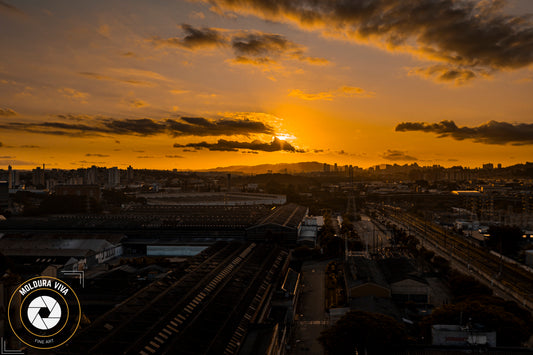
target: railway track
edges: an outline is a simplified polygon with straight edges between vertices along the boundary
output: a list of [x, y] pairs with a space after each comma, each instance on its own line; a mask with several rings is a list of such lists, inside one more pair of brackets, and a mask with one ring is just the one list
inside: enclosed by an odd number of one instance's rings
[[453, 233], [450, 233], [431, 223], [406, 213], [382, 211], [393, 222], [408, 228], [424, 241], [432, 245], [442, 251], [454, 260], [461, 263], [469, 269], [474, 269], [489, 285], [497, 287], [508, 296], [532, 311], [533, 307], [533, 274], [516, 264], [508, 261], [473, 242]]

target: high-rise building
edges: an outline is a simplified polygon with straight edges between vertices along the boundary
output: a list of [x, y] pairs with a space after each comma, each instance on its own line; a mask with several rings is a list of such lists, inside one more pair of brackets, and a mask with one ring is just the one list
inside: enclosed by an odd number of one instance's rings
[[132, 165], [128, 166], [127, 171], [127, 179], [128, 183], [129, 183], [133, 182], [134, 178], [134, 171], [132, 167], [130, 166]]
[[13, 170], [11, 165], [9, 165], [8, 168], [8, 188], [11, 189], [15, 187], [15, 171]]
[[38, 167], [34, 169], [33, 168], [32, 174], [33, 172], [32, 178], [32, 182], [34, 186], [44, 186], [45, 184], [45, 174], [44, 169], [40, 168], [42, 167]]
[[113, 167], [109, 169], [108, 170], [108, 185], [112, 187], [120, 185], [120, 172], [117, 167]]
[[97, 167], [93, 165], [91, 168], [87, 169], [86, 176], [86, 184], [90, 185], [94, 185], [98, 184], [98, 171]]
[[2, 209], [3, 210], [7, 209], [9, 206], [9, 195], [8, 182], [4, 181], [0, 181], [0, 213]]

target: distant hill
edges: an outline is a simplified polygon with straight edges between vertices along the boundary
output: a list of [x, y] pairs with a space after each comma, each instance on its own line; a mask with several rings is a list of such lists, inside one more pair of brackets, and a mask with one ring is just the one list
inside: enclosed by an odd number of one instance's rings
[[274, 173], [288, 173], [292, 174], [297, 173], [303, 173], [323, 171], [323, 163], [315, 162], [301, 162], [297, 163], [290, 163], [268, 164], [264, 164], [252, 166], [237, 166], [219, 167], [205, 170], [203, 171], [216, 172], [237, 172], [245, 174], [263, 174], [271, 172]]

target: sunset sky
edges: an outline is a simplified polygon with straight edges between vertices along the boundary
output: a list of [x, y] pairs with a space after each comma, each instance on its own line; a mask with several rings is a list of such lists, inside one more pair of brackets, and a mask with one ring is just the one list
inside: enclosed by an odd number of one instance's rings
[[221, 166], [314, 161], [362, 166], [386, 163], [478, 167], [487, 162], [509, 165], [533, 159], [533, 0], [342, 0], [214, 0], [182, 1], [172, 0], [84, 1], [0, 0], [0, 166], [27, 169], [45, 163], [47, 167], [72, 169], [91, 165], [167, 169], [200, 169]]

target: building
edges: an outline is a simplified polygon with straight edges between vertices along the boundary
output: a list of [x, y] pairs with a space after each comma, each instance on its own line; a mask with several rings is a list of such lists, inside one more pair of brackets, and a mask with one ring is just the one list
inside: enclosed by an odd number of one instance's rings
[[457, 347], [474, 346], [483, 346], [496, 347], [496, 331], [486, 331], [472, 327], [465, 327], [458, 325], [432, 325], [432, 344], [440, 346], [453, 346]]
[[385, 279], [379, 270], [374, 260], [361, 256], [356, 256], [348, 259], [345, 273], [347, 294], [350, 299], [370, 296], [376, 298], [391, 298], [391, 290]]
[[8, 187], [9, 189], [13, 189], [15, 186], [15, 173], [17, 173], [13, 170], [11, 165], [9, 165], [8, 168]]
[[134, 179], [134, 171], [131, 165], [127, 167], [127, 181], [128, 183], [132, 183]]
[[260, 220], [254, 225], [246, 229], [247, 239], [250, 240], [264, 240], [278, 242], [285, 244], [296, 244], [298, 236], [298, 230], [304, 218], [308, 213], [308, 208], [292, 203], [273, 208], [269, 214]]
[[39, 186], [44, 187], [45, 183], [45, 177], [44, 166], [43, 164], [43, 168], [38, 167], [32, 170], [32, 184], [37, 187]]
[[87, 169], [86, 173], [86, 177], [85, 181], [87, 185], [97, 185], [98, 183], [98, 168], [94, 165], [90, 167], [92, 168]]
[[9, 193], [8, 182], [4, 181], [0, 181], [0, 212], [8, 208], [9, 206]]
[[0, 239], [0, 249], [4, 255], [8, 256], [17, 263], [37, 266], [54, 264], [70, 270], [82, 270], [91, 267], [95, 265], [104, 263], [111, 259], [122, 255], [122, 242], [126, 237], [120, 234], [93, 235], [89, 234], [68, 235], [39, 233], [35, 235], [27, 235], [9, 234]]
[[[282, 340], [287, 332], [280, 322], [267, 322], [272, 315], [270, 301], [288, 269], [288, 253], [277, 247], [264, 243], [217, 243], [200, 254], [185, 261], [176, 268], [123, 301], [79, 331], [69, 342], [59, 349], [59, 354], [163, 354], [238, 354], [248, 333], [252, 334], [255, 326], [262, 324], [273, 324], [272, 330], [264, 334], [267, 338], [265, 351], [251, 350], [258, 354], [273, 354], [279, 352], [267, 350], [284, 349], [285, 345]], [[247, 345], [254, 349], [260, 345], [251, 340]], [[276, 328], [275, 323], [281, 324]]]
[[389, 258], [376, 260], [360, 255], [349, 257], [345, 273], [347, 293], [351, 299], [362, 297], [389, 298], [398, 303], [403, 303], [409, 301], [421, 304], [426, 304], [430, 302], [429, 298], [430, 290], [428, 282], [417, 274], [415, 269], [410, 260], [404, 257]]
[[120, 185], [120, 172], [117, 167], [113, 167], [109, 169], [108, 170], [108, 184], [110, 187], [114, 187]]
[[[316, 217], [306, 216], [300, 225], [298, 229], [298, 235], [297, 244], [302, 245], [308, 246], [312, 248], [316, 247], [317, 243], [319, 229], [323, 226], [323, 216]], [[319, 225], [319, 219], [321, 219], [322, 225]]]
[[100, 187], [97, 185], [56, 185], [54, 189], [56, 194], [59, 196], [83, 196], [89, 199], [93, 199], [99, 201], [101, 196], [100, 191]]

